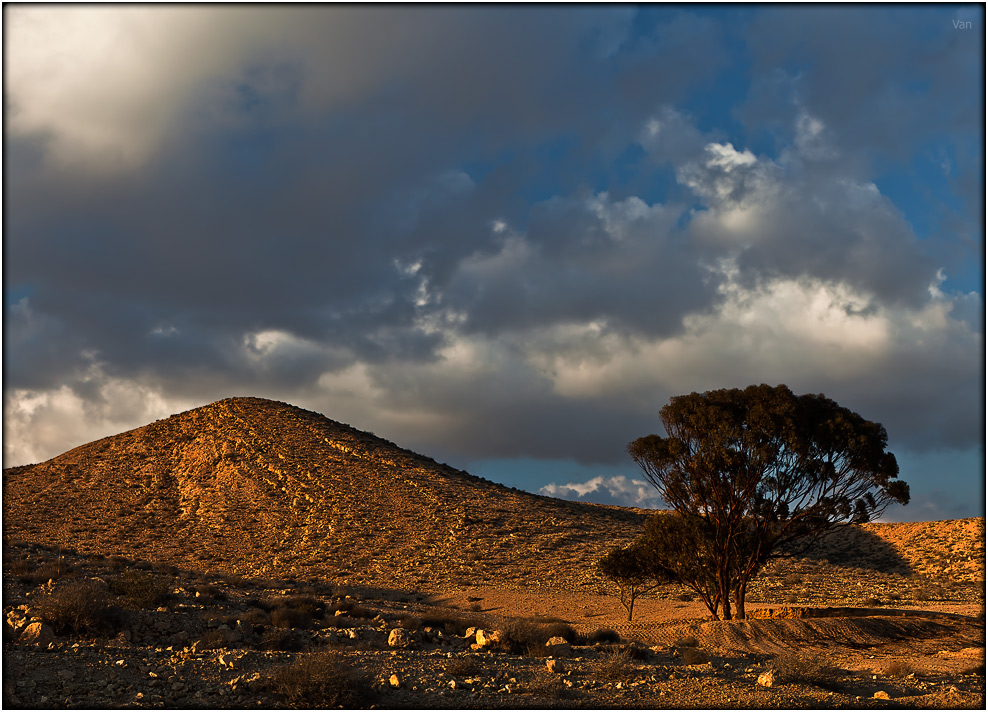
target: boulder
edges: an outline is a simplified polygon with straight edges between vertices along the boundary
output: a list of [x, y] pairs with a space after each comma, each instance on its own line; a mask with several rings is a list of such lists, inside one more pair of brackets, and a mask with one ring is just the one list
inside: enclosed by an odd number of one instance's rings
[[879, 690], [874, 693], [873, 698], [885, 700], [891, 699], [889, 695], [886, 691]]
[[554, 658], [549, 658], [546, 663], [548, 671], [552, 673], [557, 673], [561, 674], [566, 672], [566, 668], [562, 661]]
[[769, 687], [774, 686], [775, 682], [775, 673], [772, 669], [759, 675], [757, 679], [757, 684], [762, 686]]
[[26, 626], [21, 633], [17, 641], [23, 644], [33, 644], [45, 646], [55, 642], [55, 636], [53, 630], [45, 624], [39, 621], [36, 621]]
[[491, 631], [482, 629], [478, 629], [475, 634], [476, 638], [476, 643], [483, 647], [491, 646], [501, 641], [502, 637], [502, 632], [497, 630]]
[[549, 639], [545, 645], [551, 655], [558, 657], [566, 657], [572, 654], [572, 649], [568, 641], [558, 635]]
[[407, 649], [415, 646], [415, 641], [411, 633], [407, 630], [403, 628], [395, 628], [390, 631], [388, 639], [388, 646], [392, 648], [398, 648]]
[[389, 684], [394, 688], [398, 688], [401, 684], [401, 680], [397, 674], [392, 674], [389, 679]]

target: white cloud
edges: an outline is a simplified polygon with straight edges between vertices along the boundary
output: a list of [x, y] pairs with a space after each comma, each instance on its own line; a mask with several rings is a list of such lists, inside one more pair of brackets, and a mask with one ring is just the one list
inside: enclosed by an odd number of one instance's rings
[[[66, 385], [52, 389], [16, 389], [5, 393], [3, 451], [4, 467], [43, 461], [79, 445], [145, 425], [151, 422], [202, 404], [183, 398], [167, 395], [160, 389], [138, 380], [108, 377], [98, 366], [94, 366], [79, 379], [76, 389]], [[93, 390], [84, 397], [79, 393], [87, 387]]]
[[551, 483], [538, 490], [540, 494], [557, 498], [644, 508], [661, 508], [663, 503], [654, 487], [645, 481], [622, 476], [608, 477], [598, 476], [582, 483], [575, 482], [562, 485]]

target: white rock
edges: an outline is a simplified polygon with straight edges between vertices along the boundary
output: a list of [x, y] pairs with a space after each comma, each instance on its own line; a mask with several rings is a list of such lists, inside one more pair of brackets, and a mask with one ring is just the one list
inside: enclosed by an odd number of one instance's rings
[[775, 674], [773, 670], [769, 670], [759, 675], [757, 679], [757, 684], [763, 686], [768, 687], [772, 687], [775, 683]]

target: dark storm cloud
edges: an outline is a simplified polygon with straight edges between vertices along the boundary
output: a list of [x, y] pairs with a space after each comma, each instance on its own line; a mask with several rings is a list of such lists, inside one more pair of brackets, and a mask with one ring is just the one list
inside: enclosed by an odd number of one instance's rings
[[[199, 109], [185, 108], [162, 138], [162, 150], [138, 171], [89, 175], [43, 162], [45, 154], [23, 157], [7, 185], [19, 208], [8, 232], [9, 282], [32, 285], [30, 305], [51, 327], [47, 335], [67, 354], [90, 350], [120, 373], [155, 367], [166, 371], [195, 364], [244, 370], [232, 347], [244, 333], [278, 328], [372, 361], [386, 354], [428, 359], [442, 339], [415, 326], [415, 280], [407, 279], [394, 264], [421, 262], [420, 273], [441, 288], [469, 255], [493, 248], [490, 220], [506, 211], [524, 217], [517, 193], [525, 166], [510, 166], [462, 192], [434, 185], [466, 154], [482, 159], [508, 147], [530, 150], [539, 140], [563, 129], [588, 141], [605, 131], [608, 119], [591, 108], [614, 104], [608, 55], [624, 35], [628, 13], [534, 9], [516, 13], [486, 8], [475, 11], [306, 11], [267, 16], [282, 29], [252, 40], [228, 35], [241, 25], [220, 23], [219, 44], [243, 41], [243, 64], [231, 64], [234, 80], [209, 79], [194, 86]], [[524, 306], [530, 308], [555, 295], [535, 321], [616, 311], [650, 293], [645, 284], [622, 298], [608, 297], [600, 275], [587, 281], [577, 268], [558, 292], [547, 277]], [[12, 385], [39, 384], [43, 362], [31, 359], [12, 364], [7, 375]], [[284, 369], [272, 363], [268, 376], [295, 379], [312, 370], [286, 360]], [[537, 230], [549, 242], [567, 239], [552, 226]], [[682, 294], [686, 308], [703, 300], [693, 287]], [[655, 55], [644, 44], [635, 66]], [[315, 26], [329, 33], [324, 42], [313, 42]], [[679, 310], [659, 319], [666, 328], [678, 318]], [[284, 42], [295, 35], [304, 39], [293, 50]], [[670, 98], [654, 88], [644, 95]], [[53, 384], [59, 373], [43, 369]], [[474, 321], [485, 321], [482, 304]]]
[[[139, 52], [117, 44], [112, 59], [90, 57], [99, 24], [58, 40], [92, 83], [37, 59], [45, 84], [17, 71], [39, 44], [24, 42], [7, 57], [6, 273], [5, 372], [11, 430], [24, 458], [54, 455], [72, 444], [231, 394], [266, 396], [312, 408], [434, 456], [570, 458], [589, 463], [622, 461], [627, 440], [659, 428], [655, 413], [668, 397], [688, 390], [789, 380], [796, 391], [823, 391], [925, 447], [978, 443], [973, 412], [983, 298], [930, 295], [947, 248], [919, 240], [902, 209], [872, 185], [878, 162], [906, 162], [919, 144], [943, 133], [951, 191], [969, 201], [983, 153], [970, 153], [971, 101], [950, 98], [971, 67], [969, 50], [940, 31], [914, 56], [898, 47], [921, 29], [909, 11], [883, 33], [847, 25], [854, 13], [787, 9], [721, 16], [667, 8], [281, 8], [128, 9]], [[968, 203], [946, 213], [964, 226], [976, 222]], [[958, 260], [981, 243], [978, 232], [967, 229], [968, 246], [954, 248]]]

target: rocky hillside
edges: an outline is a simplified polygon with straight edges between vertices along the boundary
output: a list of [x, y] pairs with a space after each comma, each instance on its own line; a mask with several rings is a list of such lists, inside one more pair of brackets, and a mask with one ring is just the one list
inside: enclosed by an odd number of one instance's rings
[[471, 584], [583, 587], [600, 585], [593, 564], [611, 545], [632, 539], [639, 531], [643, 514], [633, 510], [567, 502], [510, 489], [441, 464], [313, 412], [259, 398], [230, 398], [73, 449], [49, 461], [4, 471], [4, 534], [10, 538], [70, 548], [85, 553], [115, 555], [221, 572], [440, 590]]

